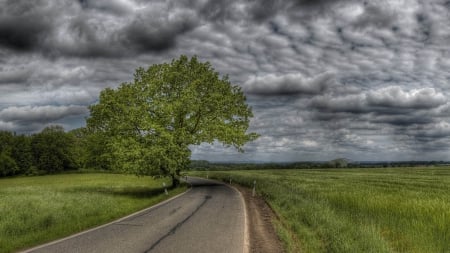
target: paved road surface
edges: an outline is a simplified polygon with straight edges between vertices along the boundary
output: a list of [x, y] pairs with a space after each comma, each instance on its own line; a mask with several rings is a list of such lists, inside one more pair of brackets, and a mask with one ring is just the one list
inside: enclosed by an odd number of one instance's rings
[[207, 252], [218, 253], [224, 252], [237, 253], [244, 252], [245, 210], [244, 203], [240, 194], [235, 190], [225, 185], [209, 180], [193, 178], [187, 180], [193, 185], [192, 189], [183, 195], [159, 206], [154, 207], [127, 218], [77, 236], [48, 245], [32, 249], [26, 252], [62, 252], [66, 253], [75, 252], [111, 252], [130, 253], [137, 252], [141, 253], [148, 252], [154, 253], [159, 252], [168, 253], [172, 252], [195, 253]]

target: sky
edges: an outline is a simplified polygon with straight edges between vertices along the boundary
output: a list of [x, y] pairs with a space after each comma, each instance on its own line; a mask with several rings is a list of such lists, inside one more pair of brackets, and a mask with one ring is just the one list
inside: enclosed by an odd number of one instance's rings
[[167, 1], [117, 0], [0, 0], [0, 129], [25, 134], [35, 133], [50, 125], [58, 124], [69, 130], [84, 126], [89, 113], [87, 106], [96, 102], [100, 91], [107, 87], [116, 87], [123, 82], [131, 81], [136, 68], [166, 62], [181, 55], [198, 56], [200, 61], [209, 61], [218, 72], [229, 77], [233, 84], [241, 86], [254, 113], [249, 131], [260, 133], [260, 139], [246, 145], [243, 154], [217, 143], [192, 146], [192, 158], [214, 161], [264, 161], [268, 162], [297, 161], [323, 161], [340, 157], [358, 161], [439, 160], [450, 160], [450, 0], [391, 0], [370, 1], [348, 0], [232, 0], [225, 1], [205, 0], [171, 0]]

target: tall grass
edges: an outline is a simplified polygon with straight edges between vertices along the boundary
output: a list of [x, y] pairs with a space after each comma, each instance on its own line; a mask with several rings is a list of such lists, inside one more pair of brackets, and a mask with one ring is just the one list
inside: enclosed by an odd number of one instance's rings
[[[276, 227], [289, 252], [367, 252], [450, 252], [450, 168], [435, 168], [356, 169], [302, 170], [244, 171], [209, 172], [209, 176], [228, 181], [231, 175], [234, 182], [251, 187], [255, 179], [257, 192], [263, 196], [281, 218]], [[195, 172], [201, 176], [205, 172]]]
[[156, 180], [149, 177], [139, 177], [128, 175], [104, 174], [70, 174], [49, 176], [0, 179], [0, 252], [9, 252], [28, 247], [78, 232], [91, 227], [105, 223], [152, 205], [178, 193], [186, 189], [182, 188], [171, 191], [169, 196], [164, 195], [162, 186], [162, 182], [170, 183], [168, 179], [160, 179]]

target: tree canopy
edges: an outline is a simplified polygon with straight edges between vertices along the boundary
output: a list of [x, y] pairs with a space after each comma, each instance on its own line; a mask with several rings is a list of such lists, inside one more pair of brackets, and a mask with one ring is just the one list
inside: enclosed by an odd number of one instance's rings
[[37, 175], [51, 173], [56, 173], [81, 168], [83, 164], [77, 164], [77, 159], [87, 159], [84, 157], [79, 157], [75, 151], [86, 149], [86, 145], [78, 145], [75, 141], [74, 134], [66, 133], [61, 126], [52, 125], [45, 128], [39, 133], [31, 135], [18, 135], [12, 132], [0, 131], [0, 177], [20, 175]]
[[190, 58], [183, 56], [168, 63], [151, 65], [148, 69], [138, 68], [135, 73], [133, 82], [123, 83], [116, 89], [107, 88], [101, 92], [99, 102], [90, 107], [90, 116], [87, 120], [87, 127], [90, 132], [96, 135], [108, 140], [105, 145], [112, 155], [112, 166], [121, 171], [140, 175], [159, 174], [170, 175], [175, 183], [180, 171], [189, 165], [190, 153], [189, 146], [204, 143], [220, 142], [227, 146], [233, 146], [242, 152], [244, 144], [257, 138], [257, 133], [247, 133], [250, 119], [253, 115], [251, 109], [246, 103], [246, 98], [239, 86], [231, 84], [227, 76], [220, 76], [208, 62], [201, 62], [195, 57]]
[[52, 173], [60, 172], [66, 170], [72, 170], [76, 168], [73, 158], [74, 157], [71, 153], [73, 149], [72, 145], [74, 142], [71, 136], [66, 134], [61, 126], [56, 125], [47, 127], [33, 137], [31, 144], [34, 154], [35, 163], [38, 170], [45, 171]]

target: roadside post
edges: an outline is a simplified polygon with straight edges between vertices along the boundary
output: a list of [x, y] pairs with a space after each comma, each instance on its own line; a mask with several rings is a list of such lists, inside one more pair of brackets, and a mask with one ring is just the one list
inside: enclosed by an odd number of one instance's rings
[[167, 183], [163, 182], [164, 192], [165, 190], [165, 195], [168, 195], [167, 186], [166, 188], [166, 184]]
[[256, 180], [254, 180], [253, 185], [252, 196], [254, 197], [256, 193]]

